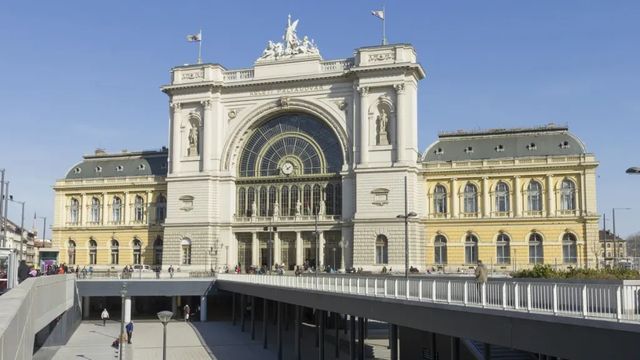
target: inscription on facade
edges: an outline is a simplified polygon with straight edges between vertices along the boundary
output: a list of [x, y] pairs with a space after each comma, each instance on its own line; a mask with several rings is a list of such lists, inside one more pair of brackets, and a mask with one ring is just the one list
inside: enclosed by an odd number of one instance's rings
[[291, 88], [277, 89], [269, 89], [252, 91], [248, 94], [251, 96], [280, 95], [299, 93], [317, 91], [324, 90], [326, 86], [320, 85], [313, 86], [308, 86]]
[[197, 80], [202, 79], [204, 78], [204, 74], [203, 71], [199, 70], [200, 71], [196, 71], [186, 72], [181, 74], [181, 80], [184, 81], [193, 81]]

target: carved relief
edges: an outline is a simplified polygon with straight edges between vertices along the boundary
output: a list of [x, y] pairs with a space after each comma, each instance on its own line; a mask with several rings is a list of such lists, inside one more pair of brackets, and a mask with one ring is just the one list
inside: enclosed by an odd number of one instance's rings
[[395, 54], [392, 52], [380, 52], [382, 53], [369, 54], [368, 58], [369, 62], [376, 62], [391, 61], [395, 60]]
[[230, 120], [236, 118], [237, 114], [237, 110], [233, 109], [228, 112], [228, 116]]
[[195, 156], [199, 155], [199, 138], [200, 118], [199, 114], [195, 112], [191, 112], [189, 115], [189, 123], [190, 127], [188, 135], [188, 141], [187, 156]]
[[287, 108], [289, 105], [289, 97], [281, 97], [278, 101], [278, 106], [283, 108]]
[[201, 70], [196, 70], [198, 71], [185, 72], [181, 74], [181, 80], [184, 81], [196, 81], [204, 78], [204, 72]]

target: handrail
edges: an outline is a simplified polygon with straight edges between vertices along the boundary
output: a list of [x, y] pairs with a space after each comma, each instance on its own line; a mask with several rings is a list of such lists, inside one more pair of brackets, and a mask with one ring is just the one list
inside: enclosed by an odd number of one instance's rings
[[480, 284], [472, 279], [459, 278], [443, 279], [387, 277], [387, 278], [342, 276], [338, 277], [322, 276], [306, 276], [302, 277], [234, 274], [217, 274], [217, 280], [228, 281], [341, 294], [349, 294], [368, 297], [381, 297], [421, 302], [442, 303], [460, 306], [476, 307], [499, 310], [546, 314], [561, 317], [573, 317], [624, 322], [640, 322], [640, 285], [576, 283], [545, 283], [502, 280]]

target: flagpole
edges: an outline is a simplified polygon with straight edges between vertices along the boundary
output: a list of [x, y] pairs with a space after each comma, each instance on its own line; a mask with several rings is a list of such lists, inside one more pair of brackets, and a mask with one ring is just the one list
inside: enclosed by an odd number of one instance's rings
[[202, 32], [200, 29], [199, 34], [199, 38], [200, 38], [198, 42], [199, 46], [198, 53], [198, 58], [197, 63], [200, 64], [202, 63], [201, 53], [202, 37]]
[[387, 44], [386, 37], [386, 32], [385, 23], [387, 15], [386, 12], [385, 6], [383, 4], [383, 17], [382, 21], [383, 35], [382, 45], [386, 45]]

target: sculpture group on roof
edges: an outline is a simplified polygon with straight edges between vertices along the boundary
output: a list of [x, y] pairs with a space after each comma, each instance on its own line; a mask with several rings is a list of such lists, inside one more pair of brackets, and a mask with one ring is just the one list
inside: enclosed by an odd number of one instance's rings
[[317, 47], [313, 40], [306, 37], [305, 35], [301, 41], [297, 36], [297, 27], [299, 20], [295, 20], [292, 24], [291, 19], [291, 15], [288, 16], [288, 23], [283, 36], [283, 42], [277, 42], [269, 41], [261, 56], [258, 60], [276, 60], [282, 58], [289, 58], [301, 55], [320, 55]]

